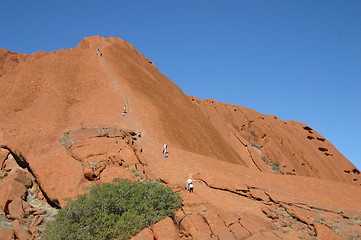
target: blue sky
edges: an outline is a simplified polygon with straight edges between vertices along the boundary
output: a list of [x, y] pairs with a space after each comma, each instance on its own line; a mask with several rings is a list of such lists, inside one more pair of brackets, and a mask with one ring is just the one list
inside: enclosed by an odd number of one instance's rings
[[160, 71], [176, 83], [185, 93], [202, 98], [212, 98], [218, 101], [249, 107], [265, 114], [273, 114], [284, 120], [294, 120], [302, 122], [317, 130], [330, 141], [352, 162], [361, 170], [361, 14], [361, 0], [321, 0], [317, 1], [305, 0], [284, 1], [274, 0], [231, 0], [217, 1], [213, 0], [181, 1], [160, 0], [74, 1], [24, 1], [0, 1], [1, 15], [0, 48], [23, 53], [31, 53], [37, 51], [49, 51], [74, 47], [86, 36], [99, 35], [107, 37], [114, 36], [127, 40], [155, 63]]

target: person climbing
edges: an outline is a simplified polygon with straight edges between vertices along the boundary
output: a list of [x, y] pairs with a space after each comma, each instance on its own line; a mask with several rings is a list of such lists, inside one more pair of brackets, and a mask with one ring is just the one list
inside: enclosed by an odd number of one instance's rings
[[189, 187], [191, 186], [189, 185], [193, 183], [191, 178], [190, 177], [187, 181], [187, 189], [189, 192], [190, 188]]
[[167, 155], [168, 152], [167, 150], [167, 146], [165, 143], [163, 149], [163, 154], [164, 158], [165, 158], [169, 157]]
[[193, 193], [194, 187], [193, 183], [192, 183], [190, 184], [189, 184], [188, 188], [190, 189], [188, 191], [191, 193]]
[[102, 53], [99, 46], [98, 45], [97, 50], [98, 51], [97, 55], [102, 56]]
[[123, 106], [123, 109], [122, 116], [125, 116], [126, 112], [127, 114], [126, 106]]

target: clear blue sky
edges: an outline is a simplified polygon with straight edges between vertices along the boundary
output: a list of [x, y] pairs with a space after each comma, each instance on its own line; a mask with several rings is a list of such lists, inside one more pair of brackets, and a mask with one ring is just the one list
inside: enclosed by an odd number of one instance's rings
[[259, 1], [241, 0], [184, 0], [180, 1], [160, 0], [151, 1], [147, 0], [77, 1], [24, 1], [0, 1], [0, 47], [23, 53], [31, 53], [35, 51], [51, 51], [59, 49], [75, 47], [83, 37], [95, 35], [119, 37], [128, 41], [155, 63], [160, 71], [176, 83], [186, 93], [202, 98], [212, 98], [218, 101], [249, 107], [265, 114], [273, 114], [284, 120], [294, 120], [302, 122], [317, 130], [336, 146], [349, 159], [361, 170], [361, 0], [296, 0], [292, 1], [266, 0]]

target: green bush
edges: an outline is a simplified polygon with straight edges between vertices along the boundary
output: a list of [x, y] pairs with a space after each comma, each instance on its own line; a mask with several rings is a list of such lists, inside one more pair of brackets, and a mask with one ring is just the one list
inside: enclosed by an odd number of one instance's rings
[[280, 163], [278, 162], [274, 162], [272, 165], [272, 170], [277, 171], [279, 170], [279, 167]]
[[252, 146], [258, 148], [258, 149], [262, 149], [263, 147], [264, 146], [254, 143], [253, 142]]
[[170, 188], [165, 187], [157, 182], [146, 181], [137, 183], [127, 180], [122, 180], [116, 179], [113, 184], [107, 183], [100, 185], [95, 185], [90, 188], [88, 193], [82, 195], [76, 200], [70, 200], [64, 208], [55, 216], [55, 220], [47, 226], [41, 239], [50, 240], [98, 240], [121, 239], [127, 239], [131, 236], [137, 234], [140, 230], [153, 224], [168, 216], [172, 216], [181, 205], [181, 200], [178, 194], [173, 192]]

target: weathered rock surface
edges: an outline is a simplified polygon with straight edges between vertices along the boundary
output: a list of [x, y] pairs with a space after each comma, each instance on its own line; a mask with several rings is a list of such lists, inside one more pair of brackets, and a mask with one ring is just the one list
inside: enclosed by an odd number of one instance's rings
[[27, 240], [31, 239], [32, 236], [30, 234], [20, 223], [19, 220], [14, 220], [12, 224], [16, 238], [20, 240]]
[[[134, 239], [297, 239], [328, 238], [357, 239], [361, 237], [360, 172], [331, 143], [309, 126], [293, 121], [283, 121], [274, 116], [264, 115], [248, 108], [187, 96], [171, 81], [159, 72], [153, 63], [128, 43], [120, 39], [96, 36], [83, 39], [76, 48], [51, 52], [38, 52], [30, 55], [14, 53], [0, 49], [0, 113], [0, 207], [9, 219], [13, 219], [13, 230], [1, 230], [0, 234], [9, 238], [13, 232], [18, 239], [38, 238], [41, 225], [46, 221], [44, 209], [37, 208], [29, 203], [29, 192], [35, 183], [39, 184], [40, 190], [34, 199], [43, 199], [58, 207], [64, 206], [64, 199], [83, 193], [83, 188], [95, 183], [110, 182], [114, 178], [159, 180], [183, 196], [183, 206], [172, 219], [167, 218], [139, 233]], [[194, 193], [187, 193], [185, 189], [188, 177], [194, 181]], [[162, 158], [162, 148], [165, 142], [168, 146], [168, 158]], [[97, 55], [97, 47], [101, 48], [102, 56]], [[128, 110], [122, 117], [123, 105]], [[26, 224], [19, 223], [25, 219]]]
[[152, 231], [148, 228], [146, 228], [144, 229], [131, 239], [134, 240], [154, 240], [154, 235]]
[[0, 232], [0, 239], [3, 240], [14, 240], [14, 231], [11, 229], [1, 229]]
[[175, 240], [179, 239], [178, 229], [177, 228], [175, 224], [172, 220], [172, 219], [168, 217], [164, 219], [153, 225], [151, 229], [152, 229], [154, 236], [155, 239], [158, 240]]
[[[12, 165], [7, 165], [3, 164], [0, 171], [6, 174], [3, 174], [0, 180], [0, 213], [5, 215], [8, 220], [13, 220], [12, 225], [12, 229], [2, 229], [0, 232], [0, 239], [16, 239], [20, 240], [22, 239], [26, 240], [30, 239], [34, 239], [40, 236], [37, 227], [43, 224], [44, 217], [42, 215], [46, 213], [46, 209], [35, 209], [30, 203], [26, 202], [29, 198], [29, 194], [37, 194], [35, 190], [31, 188], [34, 186], [34, 178], [27, 168], [21, 167], [22, 163], [17, 156], [7, 148], [3, 147], [0, 149], [2, 152], [7, 151], [6, 157], [7, 155], [6, 163], [10, 158]], [[0, 218], [0, 225], [3, 226], [2, 221]], [[15, 160], [15, 158], [19, 160], [19, 163]]]
[[[211, 99], [201, 100], [193, 96], [189, 96], [194, 105], [208, 117], [210, 122], [215, 126], [230, 145], [245, 161], [248, 167], [257, 169], [263, 172], [274, 172], [286, 175], [297, 175], [315, 177], [343, 182], [353, 184], [360, 186], [361, 182], [360, 172], [328, 141], [315, 130], [310, 127], [295, 121], [283, 121], [275, 116], [261, 114], [253, 110], [240, 106], [221, 103]], [[276, 169], [274, 163], [278, 164]]]

